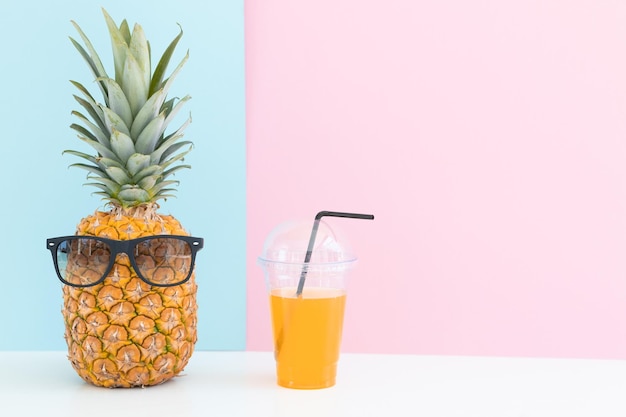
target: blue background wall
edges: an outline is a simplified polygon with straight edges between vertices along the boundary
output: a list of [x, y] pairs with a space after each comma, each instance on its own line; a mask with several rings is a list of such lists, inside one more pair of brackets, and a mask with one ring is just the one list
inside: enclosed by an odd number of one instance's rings
[[16, 2], [5, 3], [0, 18], [0, 35], [3, 40], [1, 73], [3, 98], [0, 102], [0, 119], [2, 123], [0, 174], [3, 183], [0, 208], [3, 234], [0, 250], [2, 267], [0, 313], [3, 329], [0, 335], [0, 350], [35, 350], [64, 349], [61, 284], [54, 274], [50, 255], [45, 246], [46, 237], [73, 234], [78, 220], [104, 206], [91, 187], [84, 187], [85, 171], [66, 168], [78, 159], [61, 153], [66, 149], [87, 150], [68, 126], [76, 120], [69, 113], [78, 106], [72, 97], [75, 91], [69, 80], [76, 80], [91, 88], [94, 82], [87, 67], [67, 37], [79, 38], [69, 20], [74, 20], [82, 27], [98, 51], [107, 68], [111, 68], [109, 35], [99, 6], [104, 6], [118, 24], [126, 17], [131, 27], [136, 22], [142, 25], [151, 43], [153, 62], [178, 32], [177, 22], [183, 26], [184, 34], [171, 65], [172, 70], [189, 48], [190, 58], [173, 87], [169, 96], [190, 94], [192, 98], [180, 115], [181, 123], [190, 111], [194, 120], [186, 132], [186, 138], [194, 142], [195, 148], [185, 159], [193, 168], [179, 172], [176, 178], [181, 181], [176, 197], [161, 204], [162, 213], [176, 215], [193, 235], [205, 238], [206, 246], [197, 259], [197, 278], [199, 286], [199, 337], [197, 349], [239, 350], [245, 348], [245, 142], [243, 0], [177, 1], [174, 7], [170, 1], [110, 1], [102, 3], [63, 0], [48, 3]]

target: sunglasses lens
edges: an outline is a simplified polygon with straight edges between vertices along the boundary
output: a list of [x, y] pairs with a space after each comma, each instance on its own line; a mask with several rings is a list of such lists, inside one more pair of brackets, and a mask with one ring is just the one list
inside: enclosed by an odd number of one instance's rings
[[110, 247], [105, 243], [96, 239], [85, 237], [73, 237], [63, 241], [57, 245], [56, 252], [59, 272], [64, 280], [73, 285], [85, 286], [94, 284], [103, 277], [110, 263], [111, 253]]
[[188, 278], [193, 267], [192, 260], [192, 248], [190, 243], [182, 239], [174, 237], [159, 237], [142, 241], [136, 245], [134, 255], [139, 274], [147, 280], [156, 285], [175, 285], [184, 281]]

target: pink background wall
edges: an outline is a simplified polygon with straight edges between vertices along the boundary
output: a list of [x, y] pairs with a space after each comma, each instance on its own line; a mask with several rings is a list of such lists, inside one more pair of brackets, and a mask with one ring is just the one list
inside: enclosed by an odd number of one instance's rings
[[261, 269], [254, 263], [267, 233], [279, 222], [294, 217], [312, 217], [319, 209], [370, 212], [378, 216], [374, 222], [331, 220], [351, 237], [361, 260], [350, 286], [342, 350], [356, 352], [626, 358], [626, 2], [603, 0], [422, 1], [418, 0], [246, 0], [248, 188], [248, 350], [272, 350], [268, 307]]

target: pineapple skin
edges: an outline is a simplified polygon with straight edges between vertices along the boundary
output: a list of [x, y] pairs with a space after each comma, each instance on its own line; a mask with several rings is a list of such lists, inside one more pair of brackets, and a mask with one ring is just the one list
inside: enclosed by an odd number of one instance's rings
[[[189, 281], [178, 286], [168, 287], [151, 286], [142, 281], [133, 270], [126, 255], [118, 255], [111, 273], [102, 283], [91, 287], [80, 288], [64, 285], [63, 290], [64, 305], [62, 311], [65, 324], [65, 338], [68, 348], [68, 358], [79, 376], [91, 384], [104, 387], [142, 387], [160, 384], [179, 374], [186, 366], [193, 352], [197, 337], [197, 286], [194, 273]], [[82, 219], [78, 225], [76, 234], [126, 240], [161, 234], [188, 235], [178, 220], [168, 215], [158, 215], [149, 209], [149, 214], [144, 210], [98, 211]]]

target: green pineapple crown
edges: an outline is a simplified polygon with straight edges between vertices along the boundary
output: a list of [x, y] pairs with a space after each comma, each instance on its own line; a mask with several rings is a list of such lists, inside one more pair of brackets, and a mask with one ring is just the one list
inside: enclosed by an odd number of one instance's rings
[[83, 85], [75, 81], [70, 81], [82, 94], [73, 96], [90, 117], [78, 111], [71, 112], [81, 122], [70, 125], [78, 134], [78, 138], [89, 145], [97, 152], [95, 156], [72, 150], [63, 151], [88, 161], [69, 165], [88, 170], [88, 184], [100, 190], [94, 193], [101, 196], [110, 204], [124, 209], [153, 203], [171, 196], [178, 181], [167, 179], [178, 170], [191, 167], [179, 163], [192, 148], [191, 141], [181, 141], [185, 129], [191, 121], [191, 116], [174, 132], [166, 135], [165, 130], [189, 97], [167, 99], [167, 94], [174, 79], [188, 59], [188, 52], [168, 78], [164, 78], [167, 67], [178, 42], [182, 36], [182, 30], [169, 44], [152, 73], [151, 68], [150, 46], [140, 25], [136, 24], [131, 33], [126, 19], [118, 27], [106, 10], [102, 9], [111, 39], [115, 70], [114, 79], [108, 76], [95, 49], [78, 24], [72, 21], [83, 42], [84, 47], [71, 37], [71, 41], [90, 67], [104, 99], [104, 103], [99, 103]]

